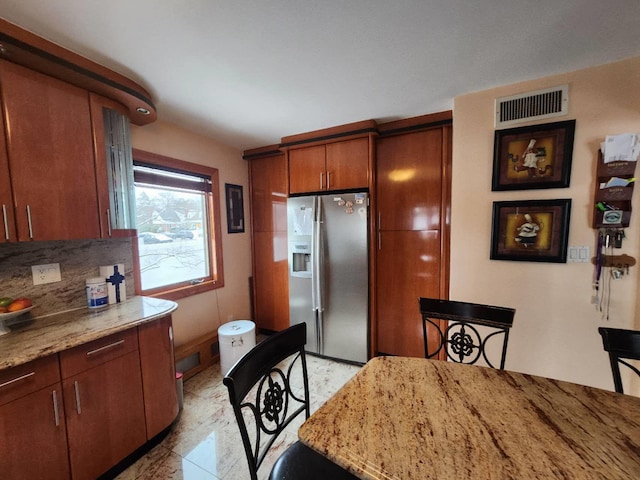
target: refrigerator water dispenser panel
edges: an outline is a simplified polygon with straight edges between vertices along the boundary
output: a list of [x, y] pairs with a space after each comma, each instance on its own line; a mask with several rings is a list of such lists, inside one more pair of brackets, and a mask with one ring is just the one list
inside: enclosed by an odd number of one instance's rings
[[312, 271], [311, 250], [310, 242], [295, 241], [290, 243], [289, 249], [290, 255], [290, 259], [289, 263], [291, 271], [290, 272], [292, 277], [311, 278]]

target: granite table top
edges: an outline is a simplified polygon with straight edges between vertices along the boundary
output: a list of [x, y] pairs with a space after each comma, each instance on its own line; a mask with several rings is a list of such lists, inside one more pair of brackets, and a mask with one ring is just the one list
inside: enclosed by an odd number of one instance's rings
[[171, 313], [177, 308], [177, 304], [172, 301], [140, 296], [134, 296], [121, 303], [113, 304], [98, 310], [91, 310], [85, 307], [51, 315], [38, 317], [13, 325], [10, 332], [0, 336], [0, 370], [22, 364], [47, 355], [52, 354], [128, 329]]
[[429, 479], [577, 479], [581, 478], [640, 479], [640, 398], [546, 378], [443, 361], [396, 357], [378, 357], [371, 360], [340, 390], [309, 418], [299, 429], [299, 438], [304, 443], [362, 479], [424, 480]]

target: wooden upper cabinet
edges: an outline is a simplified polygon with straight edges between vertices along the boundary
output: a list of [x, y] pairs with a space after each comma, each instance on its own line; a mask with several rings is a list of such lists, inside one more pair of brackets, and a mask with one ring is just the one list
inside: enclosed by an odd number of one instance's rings
[[379, 230], [439, 230], [441, 218], [442, 184], [443, 128], [436, 128], [409, 134], [379, 138], [377, 146], [377, 165], [376, 184]]
[[302, 193], [326, 190], [326, 151], [325, 144], [297, 149], [293, 149], [289, 151], [289, 191], [291, 194]]
[[0, 204], [2, 217], [0, 227], [0, 243], [15, 241], [17, 240], [15, 226], [15, 221], [13, 205], [12, 192], [10, 180], [9, 168], [4, 131], [4, 122], [2, 116], [0, 116]]
[[289, 190], [290, 194], [323, 191], [334, 191], [369, 187], [369, 137], [354, 139], [294, 149], [289, 150]]
[[88, 91], [6, 61], [0, 61], [0, 82], [3, 114], [6, 130], [8, 160], [13, 194], [18, 240], [53, 240], [98, 238], [100, 234]]
[[286, 158], [283, 152], [270, 156], [249, 159], [251, 193], [252, 230], [259, 232], [287, 231], [286, 205], [287, 195], [287, 167]]
[[327, 144], [326, 147], [326, 154], [327, 180], [328, 190], [341, 190], [355, 188], [367, 188], [369, 183], [369, 138], [359, 138], [357, 139]]

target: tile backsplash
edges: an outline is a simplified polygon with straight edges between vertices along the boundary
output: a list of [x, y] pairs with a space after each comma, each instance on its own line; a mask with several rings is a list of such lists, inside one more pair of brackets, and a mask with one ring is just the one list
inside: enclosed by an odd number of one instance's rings
[[[25, 242], [0, 244], [0, 297], [17, 297], [22, 296], [30, 298], [36, 306], [29, 315], [33, 317], [55, 313], [86, 306], [85, 278], [99, 276], [99, 267], [114, 264], [124, 264], [127, 298], [134, 295], [133, 263], [131, 239], [87, 240], [43, 242]], [[61, 281], [33, 286], [32, 266], [55, 263], [60, 264]]]

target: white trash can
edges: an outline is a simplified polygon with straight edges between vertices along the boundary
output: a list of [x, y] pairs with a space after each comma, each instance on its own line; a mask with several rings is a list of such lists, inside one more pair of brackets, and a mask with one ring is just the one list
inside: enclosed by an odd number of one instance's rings
[[218, 332], [221, 372], [223, 376], [227, 373], [234, 364], [246, 353], [254, 347], [256, 343], [255, 328], [254, 322], [247, 320], [236, 320], [224, 324], [219, 327]]

